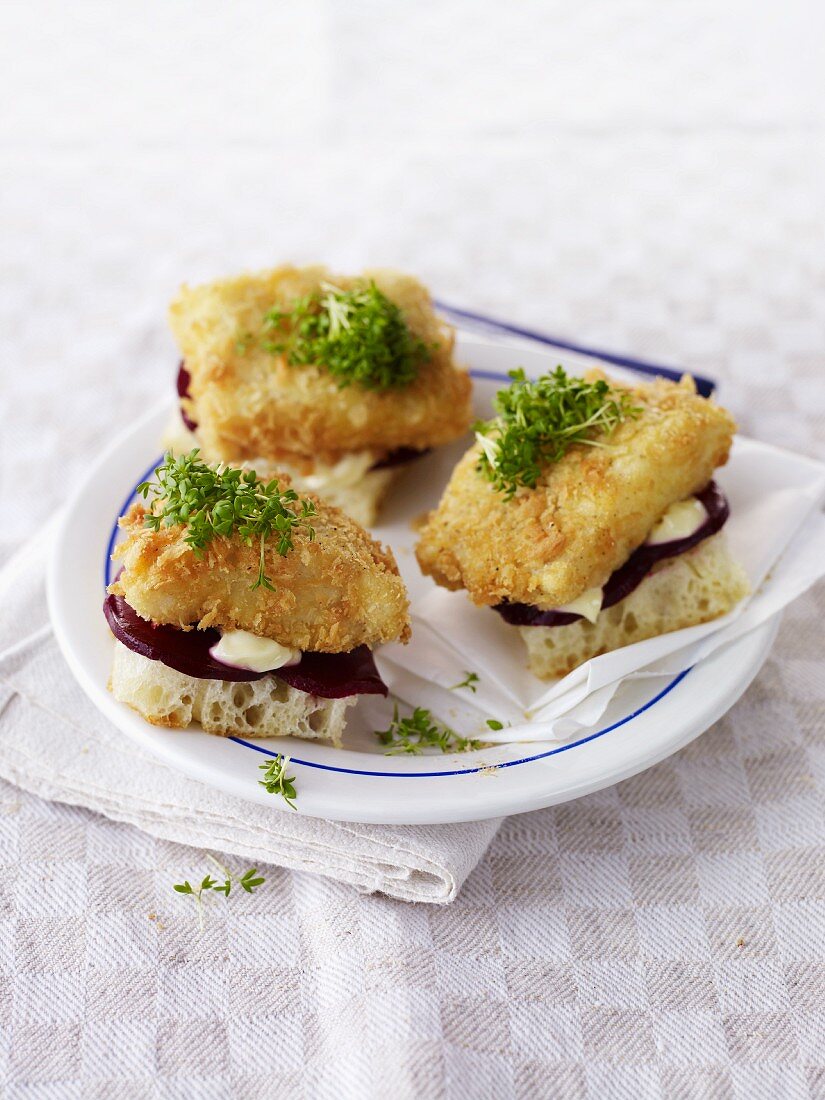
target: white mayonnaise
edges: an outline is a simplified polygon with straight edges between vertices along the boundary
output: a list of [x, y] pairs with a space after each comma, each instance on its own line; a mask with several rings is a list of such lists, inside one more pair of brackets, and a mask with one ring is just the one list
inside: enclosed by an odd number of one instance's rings
[[690, 497], [685, 500], [672, 504], [652, 528], [645, 545], [655, 545], [685, 538], [693, 534], [707, 520], [707, 512], [703, 504], [695, 497]]
[[301, 483], [311, 491], [319, 491], [324, 489], [350, 487], [360, 483], [376, 461], [376, 454], [371, 451], [360, 451], [344, 455], [334, 466], [318, 462], [311, 474], [300, 475]]
[[[707, 519], [707, 512], [704, 506], [696, 497], [690, 497], [669, 507], [652, 529], [644, 545], [657, 545], [688, 537], [694, 533]], [[579, 597], [567, 604], [553, 609], [557, 611], [580, 615], [592, 623], [596, 623], [603, 601], [603, 590], [597, 586], [586, 590]]]
[[284, 646], [276, 641], [241, 630], [224, 632], [217, 644], [210, 648], [210, 654], [216, 661], [233, 667], [261, 673], [296, 664], [301, 660], [301, 651]]
[[594, 624], [600, 612], [603, 598], [603, 591], [601, 587], [594, 587], [586, 590], [578, 597], [569, 603], [554, 609], [555, 611], [577, 614]]

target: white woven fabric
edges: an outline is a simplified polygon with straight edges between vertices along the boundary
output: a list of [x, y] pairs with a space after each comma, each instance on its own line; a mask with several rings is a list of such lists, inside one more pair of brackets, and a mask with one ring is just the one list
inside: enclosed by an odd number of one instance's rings
[[[218, 4], [147, 0], [137, 15], [103, 0], [76, 5], [44, 0], [0, 6], [3, 285], [0, 289], [0, 563], [43, 526], [70, 484], [114, 433], [174, 379], [175, 357], [162, 314], [178, 283], [278, 261], [325, 259], [339, 269], [390, 262], [419, 273], [442, 298], [591, 343], [713, 374], [747, 435], [825, 458], [825, 112], [822, 5], [588, 0], [507, 4], [428, 0], [402, 7], [376, 3]], [[268, 882], [255, 895], [214, 900], [200, 935], [191, 903], [170, 885], [209, 870], [200, 851], [7, 784], [0, 785], [0, 1087], [13, 1100], [205, 1100], [279, 1098], [498, 1100], [823, 1100], [825, 1092], [825, 685], [822, 589], [789, 610], [770, 659], [751, 689], [722, 721], [678, 756], [615, 788], [568, 805], [506, 821], [452, 906], [410, 905], [305, 872], [264, 867]], [[24, 705], [14, 695], [0, 718], [2, 731]], [[54, 663], [54, 692], [67, 683]]]

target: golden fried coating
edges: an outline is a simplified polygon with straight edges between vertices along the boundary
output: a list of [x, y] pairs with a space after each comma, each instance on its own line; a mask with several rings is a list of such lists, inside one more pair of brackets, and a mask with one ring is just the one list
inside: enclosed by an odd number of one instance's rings
[[[416, 551], [420, 569], [448, 589], [466, 588], [475, 603], [488, 606], [506, 600], [551, 609], [571, 602], [589, 588], [601, 586], [644, 540], [665, 508], [701, 489], [710, 479], [716, 466], [726, 463], [736, 425], [730, 415], [712, 401], [696, 395], [693, 380], [686, 376], [678, 384], [659, 378], [631, 389], [634, 404], [643, 407], [640, 417], [622, 422], [601, 448], [575, 444], [559, 463], [548, 465], [535, 489], [520, 489], [509, 502], [476, 468], [480, 448], [475, 444], [456, 467], [438, 508], [429, 516]], [[592, 372], [587, 378], [604, 377], [601, 372]]]
[[[206, 454], [233, 463], [261, 459], [276, 462], [290, 454], [332, 463], [349, 451], [372, 450], [380, 455], [404, 446], [423, 449], [449, 442], [466, 431], [471, 420], [471, 383], [467, 372], [453, 363], [454, 332], [434, 314], [427, 289], [413, 278], [394, 271], [372, 270], [357, 278], [332, 275], [322, 266], [299, 268], [286, 266], [270, 271], [236, 277], [193, 288], [184, 287], [170, 309], [170, 323], [191, 377], [188, 412], [199, 425], [198, 432]], [[282, 356], [262, 350], [259, 345], [265, 313], [275, 307], [288, 310], [296, 298], [315, 292], [323, 281], [347, 290], [371, 280], [400, 308], [411, 331], [429, 345], [438, 344], [410, 386], [380, 393], [354, 384], [343, 388], [323, 366], [290, 366]]]
[[246, 630], [296, 649], [321, 652], [347, 652], [362, 644], [371, 645], [409, 637], [408, 599], [393, 556], [345, 514], [307, 494], [317, 505], [318, 513], [311, 520], [316, 535], [313, 541], [302, 527], [294, 529], [294, 548], [284, 556], [278, 554], [274, 538], [265, 543], [265, 569], [276, 590], [250, 589], [259, 572], [260, 542], [248, 546], [238, 537], [212, 539], [200, 560], [185, 542], [186, 528], [180, 524], [154, 531], [144, 526], [144, 506], [135, 503], [120, 522], [128, 537], [116, 549], [114, 557], [122, 561], [124, 570], [108, 590], [122, 596], [143, 619], [184, 628], [191, 626]]

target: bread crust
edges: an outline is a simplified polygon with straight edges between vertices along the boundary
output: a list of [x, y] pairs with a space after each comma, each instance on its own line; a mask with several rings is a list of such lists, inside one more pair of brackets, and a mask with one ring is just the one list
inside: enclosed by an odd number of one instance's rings
[[265, 542], [265, 570], [276, 591], [250, 588], [258, 574], [260, 543], [248, 546], [237, 536], [212, 539], [199, 559], [186, 542], [186, 526], [174, 525], [154, 531], [144, 525], [145, 508], [135, 503], [119, 523], [127, 535], [113, 555], [124, 567], [109, 591], [122, 596], [139, 615], [150, 621], [186, 629], [192, 626], [247, 630], [297, 649], [321, 652], [347, 652], [362, 644], [371, 645], [409, 638], [408, 599], [392, 552], [376, 541], [342, 511], [305, 493], [315, 503], [319, 513], [311, 520], [316, 536], [311, 540], [303, 527], [295, 529], [293, 550], [279, 556], [274, 538]]
[[530, 670], [540, 679], [550, 679], [564, 675], [591, 658], [645, 639], [713, 620], [725, 614], [750, 591], [747, 576], [730, 554], [723, 530], [681, 555], [660, 561], [638, 587], [623, 600], [601, 612], [594, 624], [585, 619], [563, 626], [518, 628], [527, 647]]
[[[453, 361], [454, 332], [434, 314], [427, 289], [412, 277], [386, 269], [367, 270], [357, 278], [331, 274], [325, 267], [284, 267], [182, 289], [169, 310], [169, 321], [190, 375], [190, 398], [184, 402], [207, 452], [233, 463], [262, 458], [272, 462], [314, 460], [333, 463], [347, 452], [373, 449], [378, 456], [403, 446], [423, 449], [449, 442], [466, 432], [472, 417], [470, 376]], [[290, 366], [283, 357], [262, 350], [256, 338], [239, 351], [238, 342], [246, 333], [261, 334], [265, 313], [274, 307], [288, 309], [295, 299], [311, 293], [325, 280], [347, 290], [371, 279], [401, 310], [410, 329], [429, 346], [437, 345], [411, 385], [382, 393], [355, 385], [344, 387], [322, 366]]]
[[[633, 403], [643, 408], [639, 418], [625, 420], [608, 439], [606, 447], [574, 446], [559, 463], [548, 465], [535, 489], [521, 489], [508, 501], [476, 468], [481, 449], [475, 444], [458, 463], [437, 509], [428, 517], [415, 553], [422, 571], [448, 589], [465, 588], [477, 605], [493, 605], [507, 600], [549, 609], [569, 603], [591, 587], [602, 586], [613, 571], [625, 562], [669, 505], [700, 490], [709, 481], [715, 469], [726, 462], [736, 425], [729, 413], [711, 400], [698, 396], [692, 379], [685, 375], [678, 384], [661, 378], [630, 388]], [[591, 372], [587, 378], [606, 377], [602, 372]]]
[[244, 683], [199, 678], [188, 676], [130, 650], [116, 639], [108, 688], [117, 700], [128, 706], [152, 725], [172, 729], [185, 729], [197, 720], [205, 732], [221, 736], [240, 736], [261, 738], [290, 736], [327, 740], [339, 747], [346, 723], [346, 710], [357, 702], [357, 695], [334, 699], [321, 699], [288, 686], [275, 675]]

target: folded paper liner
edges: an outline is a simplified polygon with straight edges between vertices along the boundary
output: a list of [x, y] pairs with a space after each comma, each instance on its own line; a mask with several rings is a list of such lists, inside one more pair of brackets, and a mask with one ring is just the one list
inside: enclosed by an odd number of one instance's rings
[[[724, 529], [731, 551], [746, 571], [752, 594], [721, 619], [645, 640], [592, 659], [555, 682], [541, 682], [528, 671], [526, 649], [517, 630], [491, 609], [475, 606], [464, 592], [449, 592], [428, 581], [427, 590], [415, 579], [418, 596], [413, 602], [413, 639], [407, 646], [393, 645], [380, 650], [379, 667], [392, 692], [412, 705], [426, 706], [462, 734], [493, 742], [566, 740], [598, 722], [624, 679], [674, 675], [765, 622], [825, 575], [825, 519], [819, 510], [825, 495], [825, 466], [809, 459], [744, 438], [736, 438], [728, 464], [715, 475], [731, 504], [731, 515]], [[470, 671], [477, 674], [476, 691], [455, 688]], [[506, 726], [499, 732], [491, 731], [485, 722], [492, 717]]]

